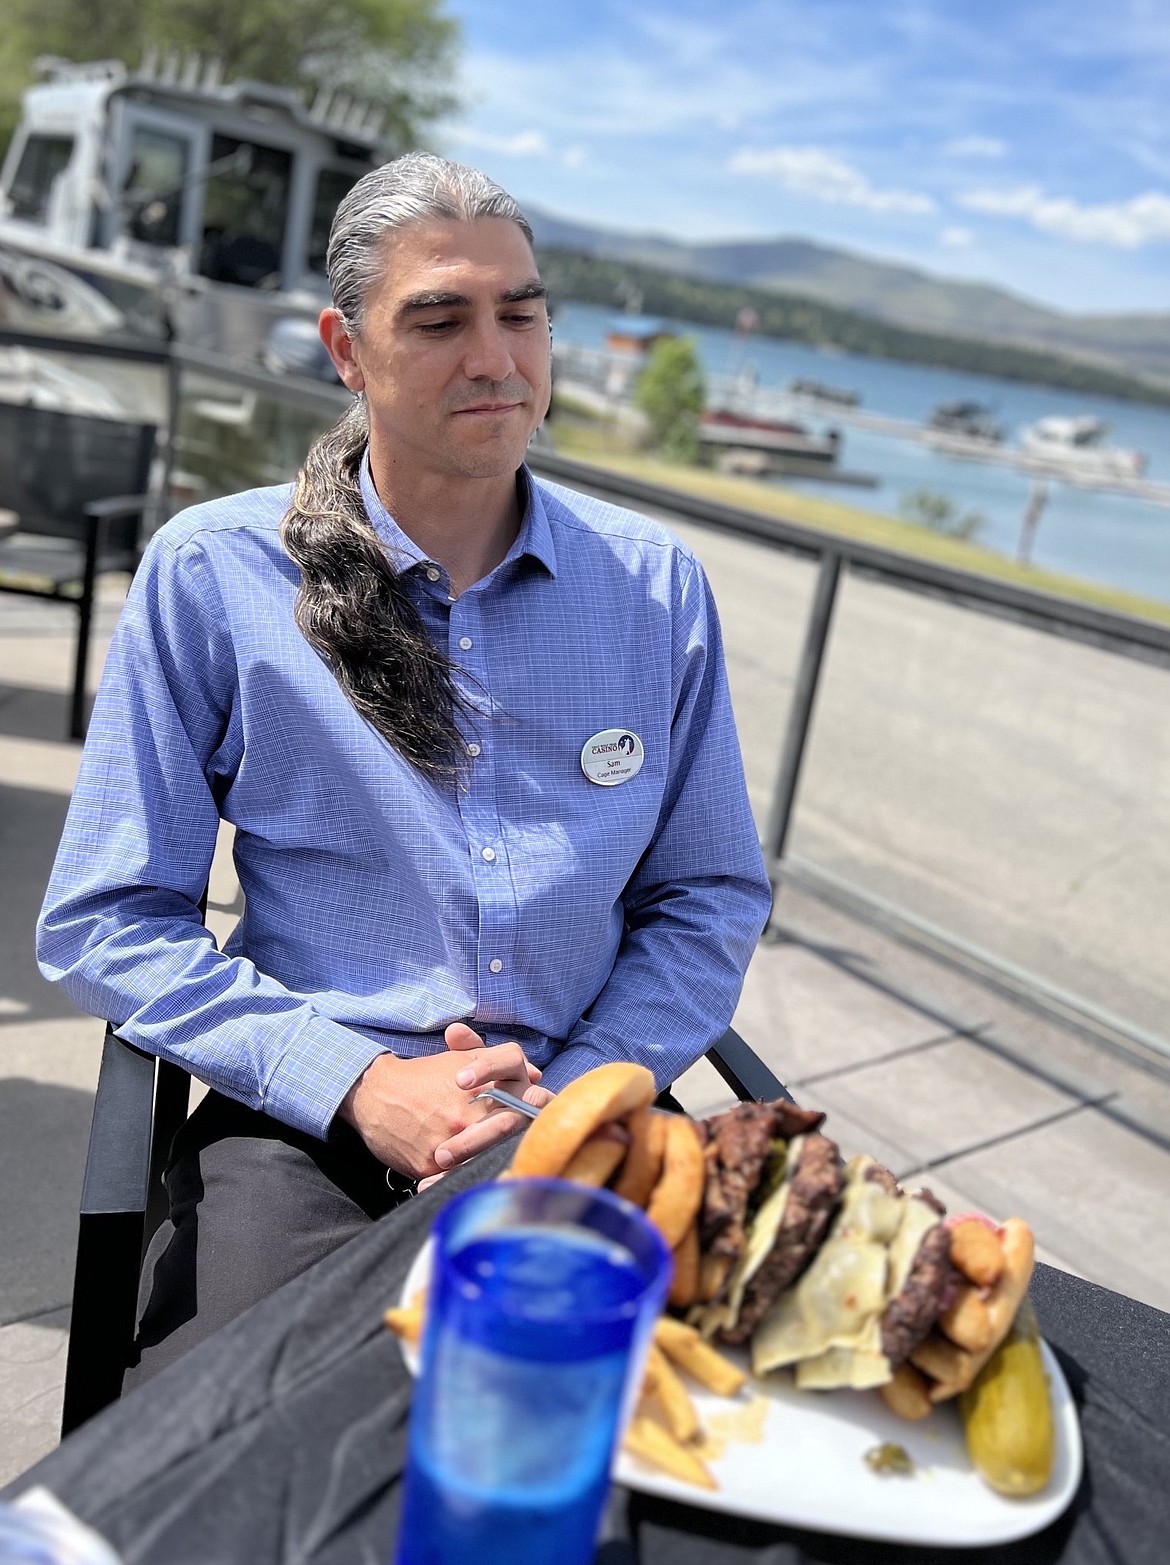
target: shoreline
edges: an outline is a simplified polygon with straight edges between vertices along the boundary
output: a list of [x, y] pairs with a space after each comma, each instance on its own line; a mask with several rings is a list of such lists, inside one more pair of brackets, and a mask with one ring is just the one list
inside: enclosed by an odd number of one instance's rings
[[555, 450], [604, 470], [636, 477], [700, 498], [706, 498], [804, 525], [833, 536], [865, 541], [919, 559], [928, 559], [984, 577], [991, 577], [1161, 624], [1170, 624], [1170, 602], [1095, 583], [1084, 578], [1024, 564], [980, 545], [948, 537], [900, 519], [771, 484], [671, 462], [652, 454], [620, 447], [610, 435], [592, 424], [562, 413], [549, 422]]

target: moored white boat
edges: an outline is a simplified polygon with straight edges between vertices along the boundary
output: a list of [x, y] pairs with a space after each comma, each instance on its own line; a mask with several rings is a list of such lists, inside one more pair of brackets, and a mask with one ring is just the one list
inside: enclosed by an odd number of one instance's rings
[[1145, 472], [1147, 461], [1145, 454], [1135, 450], [1109, 446], [1105, 441], [1109, 425], [1093, 415], [1064, 416], [1053, 415], [1039, 420], [1021, 432], [1019, 465], [1029, 471], [1044, 472], [1073, 481], [1095, 481], [1113, 479], [1140, 479]]

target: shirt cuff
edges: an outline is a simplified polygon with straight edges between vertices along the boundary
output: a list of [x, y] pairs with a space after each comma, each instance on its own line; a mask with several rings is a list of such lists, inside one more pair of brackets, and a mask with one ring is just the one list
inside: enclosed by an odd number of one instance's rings
[[383, 1045], [324, 1017], [312, 1016], [297, 1033], [270, 1073], [260, 1105], [264, 1112], [286, 1124], [324, 1140], [343, 1099], [376, 1056], [389, 1051]]

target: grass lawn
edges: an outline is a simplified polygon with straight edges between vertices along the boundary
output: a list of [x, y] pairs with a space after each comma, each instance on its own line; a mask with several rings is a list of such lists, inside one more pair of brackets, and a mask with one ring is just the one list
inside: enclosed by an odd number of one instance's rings
[[550, 425], [556, 448], [563, 455], [655, 484], [820, 530], [829, 535], [852, 539], [971, 572], [1139, 618], [1170, 625], [1170, 604], [1049, 570], [1029, 567], [977, 544], [953, 539], [891, 516], [875, 514], [841, 503], [703, 468], [674, 464], [629, 448], [598, 425], [573, 418], [559, 418]]

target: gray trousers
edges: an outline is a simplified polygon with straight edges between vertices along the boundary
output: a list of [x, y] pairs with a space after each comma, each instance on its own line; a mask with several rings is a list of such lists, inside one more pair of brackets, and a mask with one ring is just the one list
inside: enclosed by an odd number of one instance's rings
[[339, 1125], [324, 1142], [212, 1091], [205, 1097], [175, 1138], [166, 1175], [170, 1214], [151, 1240], [142, 1274], [136, 1364], [126, 1373], [125, 1390], [145, 1380], [410, 1197], [414, 1186], [403, 1176], [389, 1175], [349, 1126]]

